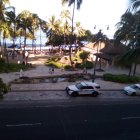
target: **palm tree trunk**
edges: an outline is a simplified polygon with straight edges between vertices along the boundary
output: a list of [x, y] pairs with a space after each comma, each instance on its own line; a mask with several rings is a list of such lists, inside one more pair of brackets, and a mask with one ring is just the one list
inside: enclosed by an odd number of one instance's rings
[[6, 39], [5, 42], [5, 46], [4, 44], [5, 48], [5, 54], [7, 63], [9, 63], [8, 52], [7, 53], [6, 43]]
[[1, 31], [0, 34], [0, 54], [1, 56], [0, 57], [2, 58], [2, 53], [3, 53], [1, 40]]
[[73, 24], [74, 20], [74, 16], [75, 8], [75, 0], [73, 6], [72, 20], [72, 31], [71, 29], [72, 37], [71, 44], [69, 50], [69, 57], [71, 65], [72, 66], [73, 66], [71, 52], [72, 50], [73, 38], [74, 33], [73, 35], [74, 29]]
[[134, 64], [133, 76], [135, 76], [137, 65], [137, 63]]
[[101, 61], [101, 57], [99, 61], [100, 61], [100, 66], [99, 70], [102, 70], [102, 68], [101, 64], [102, 66]]
[[6, 62], [9, 63], [8, 55], [6, 45], [6, 41], [5, 34], [4, 32], [3, 41], [4, 51], [4, 55], [6, 58]]
[[25, 53], [26, 41], [26, 30], [25, 28], [25, 32], [24, 43], [24, 49], [22, 53], [23, 53], [23, 60], [25, 57]]
[[128, 76], [130, 77], [131, 76], [132, 68], [132, 63], [131, 66], [130, 65]]
[[96, 75], [96, 66], [98, 58], [98, 56], [96, 56], [95, 65], [94, 63], [94, 67], [93, 80], [92, 81], [94, 82]]

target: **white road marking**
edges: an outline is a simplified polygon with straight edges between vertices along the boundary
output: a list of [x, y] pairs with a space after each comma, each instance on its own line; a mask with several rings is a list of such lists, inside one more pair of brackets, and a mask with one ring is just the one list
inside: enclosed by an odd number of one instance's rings
[[126, 117], [122, 118], [122, 120], [135, 119], [140, 119], [140, 116], [136, 117], [136, 116], [132, 117]]
[[31, 124], [7, 124], [6, 127], [15, 127], [28, 126], [41, 125], [43, 124], [41, 123], [35, 123]]

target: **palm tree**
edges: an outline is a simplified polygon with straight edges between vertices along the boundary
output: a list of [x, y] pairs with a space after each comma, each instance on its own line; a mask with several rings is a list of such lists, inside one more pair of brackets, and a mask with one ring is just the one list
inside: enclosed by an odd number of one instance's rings
[[[128, 75], [131, 76], [131, 72], [133, 77], [134, 76], [135, 76], [137, 65], [138, 64], [140, 64], [140, 48], [138, 47], [135, 49], [130, 49], [125, 53], [117, 58], [117, 64], [124, 66], [125, 66], [129, 67], [129, 71]], [[134, 70], [132, 71], [132, 67], [133, 65], [131, 64], [134, 64]]]
[[[63, 10], [60, 15], [63, 22], [64, 22], [63, 24], [65, 25], [63, 25], [63, 33], [64, 33], [64, 45], [66, 46], [66, 34], [68, 34], [69, 30], [68, 27], [69, 27], [69, 20], [71, 20], [71, 17], [70, 17], [70, 11], [69, 10]], [[64, 21], [63, 21], [64, 20]]]
[[[129, 63], [129, 75], [131, 75], [133, 63], [134, 65], [133, 77], [135, 74], [136, 69], [138, 62], [139, 56], [140, 54], [137, 54], [136, 50], [139, 50], [140, 40], [140, 35], [139, 28], [140, 30], [139, 21], [140, 15], [139, 11], [135, 12], [134, 14], [129, 11], [128, 11], [122, 15], [121, 20], [122, 21], [117, 24], [118, 25], [118, 29], [115, 34], [116, 43], [117, 42], [125, 41], [126, 43], [125, 45], [130, 49], [118, 59], [122, 61], [117, 61], [122, 65], [128, 65]], [[134, 60], [135, 58], [135, 62]], [[121, 62], [123, 63], [120, 63]]]
[[8, 22], [6, 22], [2, 24], [2, 32], [1, 32], [3, 37], [3, 41], [4, 51], [4, 55], [6, 56], [6, 60], [8, 64], [9, 62], [8, 55], [6, 45], [6, 38], [10, 38], [10, 29], [11, 31], [10, 26]]
[[[62, 5], [66, 4], [67, 2], [69, 7], [70, 6], [73, 4], [73, 8], [72, 17], [72, 26], [71, 33], [73, 37], [74, 26], [73, 23], [74, 25], [74, 15], [75, 11], [75, 7], [76, 5], [78, 10], [79, 10], [81, 5], [83, 1], [84, 0], [62, 0]], [[71, 57], [71, 47], [70, 45], [69, 54], [71, 65], [73, 65]], [[72, 36], [71, 44], [75, 43], [73, 42], [73, 38]]]
[[15, 8], [13, 7], [12, 6], [13, 10], [14, 11], [8, 11], [5, 13], [6, 17], [6, 21], [10, 23], [10, 26], [12, 30], [11, 31], [11, 36], [13, 41], [13, 45], [15, 45], [16, 33], [16, 29], [17, 23], [16, 19]]
[[73, 3], [73, 7], [72, 20], [72, 32], [73, 34], [73, 29], [74, 25], [73, 27], [74, 20], [75, 6], [76, 4], [77, 6], [78, 11], [79, 10], [81, 5], [83, 1], [84, 0], [62, 0], [62, 5], [63, 5], [67, 3], [68, 3], [68, 6], [71, 6]]
[[138, 11], [140, 6], [140, 0], [129, 0], [130, 2], [130, 8], [129, 6], [128, 10], [133, 11]]
[[35, 32], [39, 29], [40, 21], [40, 20], [37, 14], [32, 13], [32, 18], [31, 16], [32, 20], [32, 24], [31, 22], [32, 29], [32, 33], [31, 37], [32, 41], [32, 47], [35, 47], [35, 41], [36, 37], [35, 36]]
[[32, 15], [29, 11], [25, 10], [21, 12], [17, 17], [17, 22], [18, 24], [17, 29], [20, 30], [18, 29], [23, 29], [24, 33], [24, 45], [23, 58], [24, 58], [26, 44], [27, 34], [27, 32], [33, 33], [32, 26]]
[[6, 4], [9, 5], [10, 5], [10, 1], [8, 0], [0, 0], [0, 51], [2, 55], [2, 51], [1, 38], [2, 24], [5, 23], [5, 14], [6, 8]]
[[[105, 45], [109, 44], [110, 41], [108, 37], [102, 33], [102, 29], [101, 31], [100, 29], [98, 33], [94, 35], [94, 39], [92, 40], [95, 40], [94, 46], [93, 47], [97, 46], [97, 55], [99, 54], [101, 49], [102, 49], [101, 46], [102, 43], [106, 44]], [[100, 66], [99, 70], [103, 70], [101, 68], [101, 57], [100, 59]], [[97, 62], [97, 58], [98, 56], [96, 56], [96, 59], [95, 64]], [[96, 67], [96, 64], [95, 65]], [[96, 68], [95, 67], [95, 69], [96, 69]]]
[[60, 33], [60, 23], [61, 23], [59, 19], [55, 19], [57, 18], [54, 16], [52, 16], [47, 23], [48, 31], [47, 30], [47, 35], [49, 39], [50, 44], [51, 42], [52, 48], [54, 46], [53, 41], [55, 35]]
[[[77, 47], [77, 43], [79, 46], [80, 48], [81, 43], [80, 45], [80, 40], [79, 39], [84, 36], [86, 35], [86, 30], [82, 27], [80, 22], [76, 22], [76, 25], [74, 29], [75, 29], [74, 32], [76, 39], [75, 44]], [[76, 47], [76, 52], [78, 48]]]
[[133, 31], [135, 30], [136, 26], [136, 19], [134, 15], [130, 12], [128, 12], [124, 13], [121, 17], [121, 21], [116, 24], [117, 30], [114, 35], [115, 40], [118, 42], [122, 41], [126, 43], [125, 44], [129, 41], [127, 40], [132, 40], [133, 36], [134, 36], [134, 32]]

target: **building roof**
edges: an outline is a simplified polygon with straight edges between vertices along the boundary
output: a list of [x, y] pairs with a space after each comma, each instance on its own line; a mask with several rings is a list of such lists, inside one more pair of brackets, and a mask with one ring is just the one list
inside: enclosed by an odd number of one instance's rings
[[126, 50], [127, 49], [123, 46], [117, 46], [110, 45], [110, 46], [105, 47], [99, 51], [106, 54], [114, 55], [118, 55], [124, 53]]

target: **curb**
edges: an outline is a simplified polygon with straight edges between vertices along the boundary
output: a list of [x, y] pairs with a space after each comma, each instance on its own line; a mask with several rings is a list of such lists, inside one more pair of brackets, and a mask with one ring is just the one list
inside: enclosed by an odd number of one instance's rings
[[[35, 91], [33, 92], [46, 91], [66, 91], [63, 89], [43, 89], [39, 90], [12, 90], [8, 92], [32, 92]], [[102, 89], [99, 91], [122, 91], [124, 89]]]

